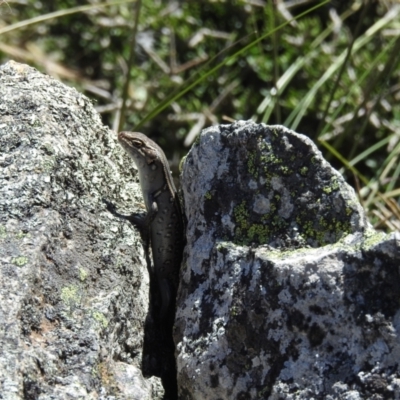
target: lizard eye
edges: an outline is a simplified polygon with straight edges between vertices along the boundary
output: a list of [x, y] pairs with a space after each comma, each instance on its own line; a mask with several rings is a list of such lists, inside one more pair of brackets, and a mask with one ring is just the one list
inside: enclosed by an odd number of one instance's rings
[[132, 145], [137, 148], [141, 148], [143, 146], [143, 142], [139, 140], [135, 139], [132, 140]]

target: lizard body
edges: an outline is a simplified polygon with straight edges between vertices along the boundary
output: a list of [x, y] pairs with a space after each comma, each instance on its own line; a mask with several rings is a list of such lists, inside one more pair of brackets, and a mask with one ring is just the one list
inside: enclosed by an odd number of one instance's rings
[[168, 162], [162, 149], [153, 141], [143, 134], [136, 132], [119, 132], [118, 139], [120, 143], [134, 161], [138, 168], [140, 185], [142, 190], [147, 213], [143, 222], [150, 230], [149, 235], [150, 239], [155, 273], [161, 296], [161, 320], [165, 320], [169, 316], [174, 315], [179, 276], [179, 271], [184, 245], [184, 223], [179, 200], [175, 186], [173, 182]]

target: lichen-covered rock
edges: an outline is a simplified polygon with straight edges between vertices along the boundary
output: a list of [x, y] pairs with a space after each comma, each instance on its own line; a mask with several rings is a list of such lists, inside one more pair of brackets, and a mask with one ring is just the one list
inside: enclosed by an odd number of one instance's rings
[[117, 219], [106, 210], [102, 198], [114, 201], [129, 210], [141, 196], [137, 183], [133, 179], [133, 166], [118, 145], [114, 133], [104, 126], [89, 100], [78, 92], [27, 66], [10, 62], [0, 68], [0, 162], [1, 166], [0, 209], [0, 399], [150, 399], [163, 397], [159, 379], [143, 379], [141, 366], [151, 363], [142, 352], [144, 329], [149, 307], [149, 280], [141, 242], [137, 232], [128, 224]]
[[372, 231], [353, 191], [327, 162], [309, 139], [280, 126], [269, 126], [241, 121], [231, 125], [213, 127], [204, 131], [186, 159], [183, 169], [182, 183], [188, 221], [187, 240], [177, 312], [175, 338], [177, 346], [178, 380], [180, 399], [377, 399], [400, 399], [400, 270], [400, 233], [385, 235]]

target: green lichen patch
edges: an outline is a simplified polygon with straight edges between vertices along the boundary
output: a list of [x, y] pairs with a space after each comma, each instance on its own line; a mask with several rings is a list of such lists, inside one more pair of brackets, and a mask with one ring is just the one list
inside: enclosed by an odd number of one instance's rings
[[106, 328], [108, 325], [108, 321], [105, 316], [104, 314], [99, 311], [93, 311], [91, 315], [92, 315], [93, 318], [101, 327]]
[[26, 265], [28, 262], [28, 258], [24, 256], [13, 257], [12, 262], [13, 264], [20, 267]]
[[304, 167], [306, 166], [302, 167], [300, 170], [300, 174], [303, 176], [306, 176], [308, 172], [308, 167]]
[[[268, 242], [273, 231], [277, 226], [281, 226], [285, 223], [283, 220], [272, 213], [265, 214], [258, 217], [258, 222], [255, 222], [250, 216], [249, 206], [247, 204], [244, 200], [238, 206], [234, 207], [233, 213], [237, 227], [235, 233], [235, 243], [242, 245], [249, 245], [252, 243], [266, 243]], [[276, 209], [272, 205], [271, 210]]]
[[0, 240], [3, 239], [5, 239], [7, 236], [7, 231], [5, 226], [4, 225], [0, 225]]
[[74, 285], [69, 285], [62, 288], [61, 291], [60, 297], [65, 306], [71, 310], [80, 304], [82, 295], [80, 290], [78, 286]]
[[324, 186], [322, 189], [325, 194], [330, 194], [334, 191], [338, 190], [339, 188], [338, 178], [335, 176], [334, 175], [331, 179], [330, 184], [329, 186]]
[[45, 159], [44, 157], [41, 163], [41, 167], [38, 169], [46, 173], [49, 173], [54, 170], [54, 168], [56, 164], [56, 158], [54, 157], [46, 157]]
[[336, 242], [348, 234], [364, 229], [365, 225], [365, 217], [356, 199], [354, 192], [337, 172], [324, 161], [321, 155], [309, 139], [281, 127], [271, 127], [249, 123], [247, 129], [242, 122], [239, 133], [232, 134], [235, 125], [221, 131], [221, 142], [228, 148], [230, 153], [223, 170], [225, 174], [218, 175], [217, 185], [211, 188], [213, 194], [212, 199], [208, 193], [204, 196], [208, 201], [205, 207], [207, 216], [214, 217], [218, 211], [220, 214], [233, 212], [234, 229], [222, 227], [221, 237], [229, 238], [238, 244], [269, 244], [284, 248], [307, 246], [317, 247]]
[[204, 196], [206, 198], [204, 199], [210, 200], [212, 197], [211, 193], [208, 191], [207, 191]]
[[362, 249], [365, 251], [369, 250], [370, 248], [383, 241], [387, 236], [388, 235], [383, 232], [379, 232], [372, 229], [369, 229], [364, 233], [363, 238]]
[[79, 278], [81, 281], [85, 281], [88, 275], [88, 273], [84, 268], [80, 267], [79, 268]]
[[258, 170], [255, 163], [255, 154], [251, 153], [249, 153], [249, 155], [247, 165], [249, 173], [255, 178], [259, 177], [258, 176]]
[[22, 239], [28, 237], [30, 237], [30, 234], [28, 233], [26, 233], [22, 231], [18, 231], [15, 235], [15, 238], [18, 239]]

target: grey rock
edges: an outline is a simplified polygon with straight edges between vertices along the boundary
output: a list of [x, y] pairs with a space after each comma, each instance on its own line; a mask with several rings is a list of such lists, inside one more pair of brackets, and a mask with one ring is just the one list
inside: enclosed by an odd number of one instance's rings
[[130, 214], [134, 204], [142, 200], [132, 164], [117, 144], [116, 135], [103, 125], [92, 104], [85, 96], [28, 66], [10, 62], [0, 67], [0, 261], [0, 399], [145, 399], [162, 398], [163, 392], [159, 378], [144, 379], [141, 366], [151, 363], [151, 355], [143, 352], [144, 330], [149, 320], [149, 279], [141, 241], [136, 230], [107, 211], [101, 198], [117, 203]]
[[240, 121], [234, 124], [217, 126], [204, 130], [186, 158], [183, 168], [182, 183], [187, 219], [187, 242], [181, 274], [175, 334], [180, 399], [400, 399], [399, 381], [400, 337], [400, 233], [386, 235], [374, 231], [369, 224], [353, 190], [346, 184], [341, 175], [326, 162], [310, 139], [282, 127]]
[[[182, 270], [175, 331], [180, 399], [400, 399], [400, 375], [399, 232], [388, 235], [373, 231], [353, 191], [327, 162], [309, 139], [279, 126], [270, 127], [240, 120], [237, 124], [216, 126], [204, 131], [186, 159], [183, 170], [182, 185], [188, 221], [186, 250]], [[0, 304], [0, 399], [161, 399], [164, 393], [159, 379], [153, 376], [161, 369], [157, 346], [159, 335], [149, 312], [149, 279], [142, 243], [135, 228], [108, 213], [101, 199], [107, 198], [128, 215], [142, 199], [133, 165], [117, 144], [115, 134], [104, 127], [88, 98], [27, 66], [11, 62], [0, 67]]]

